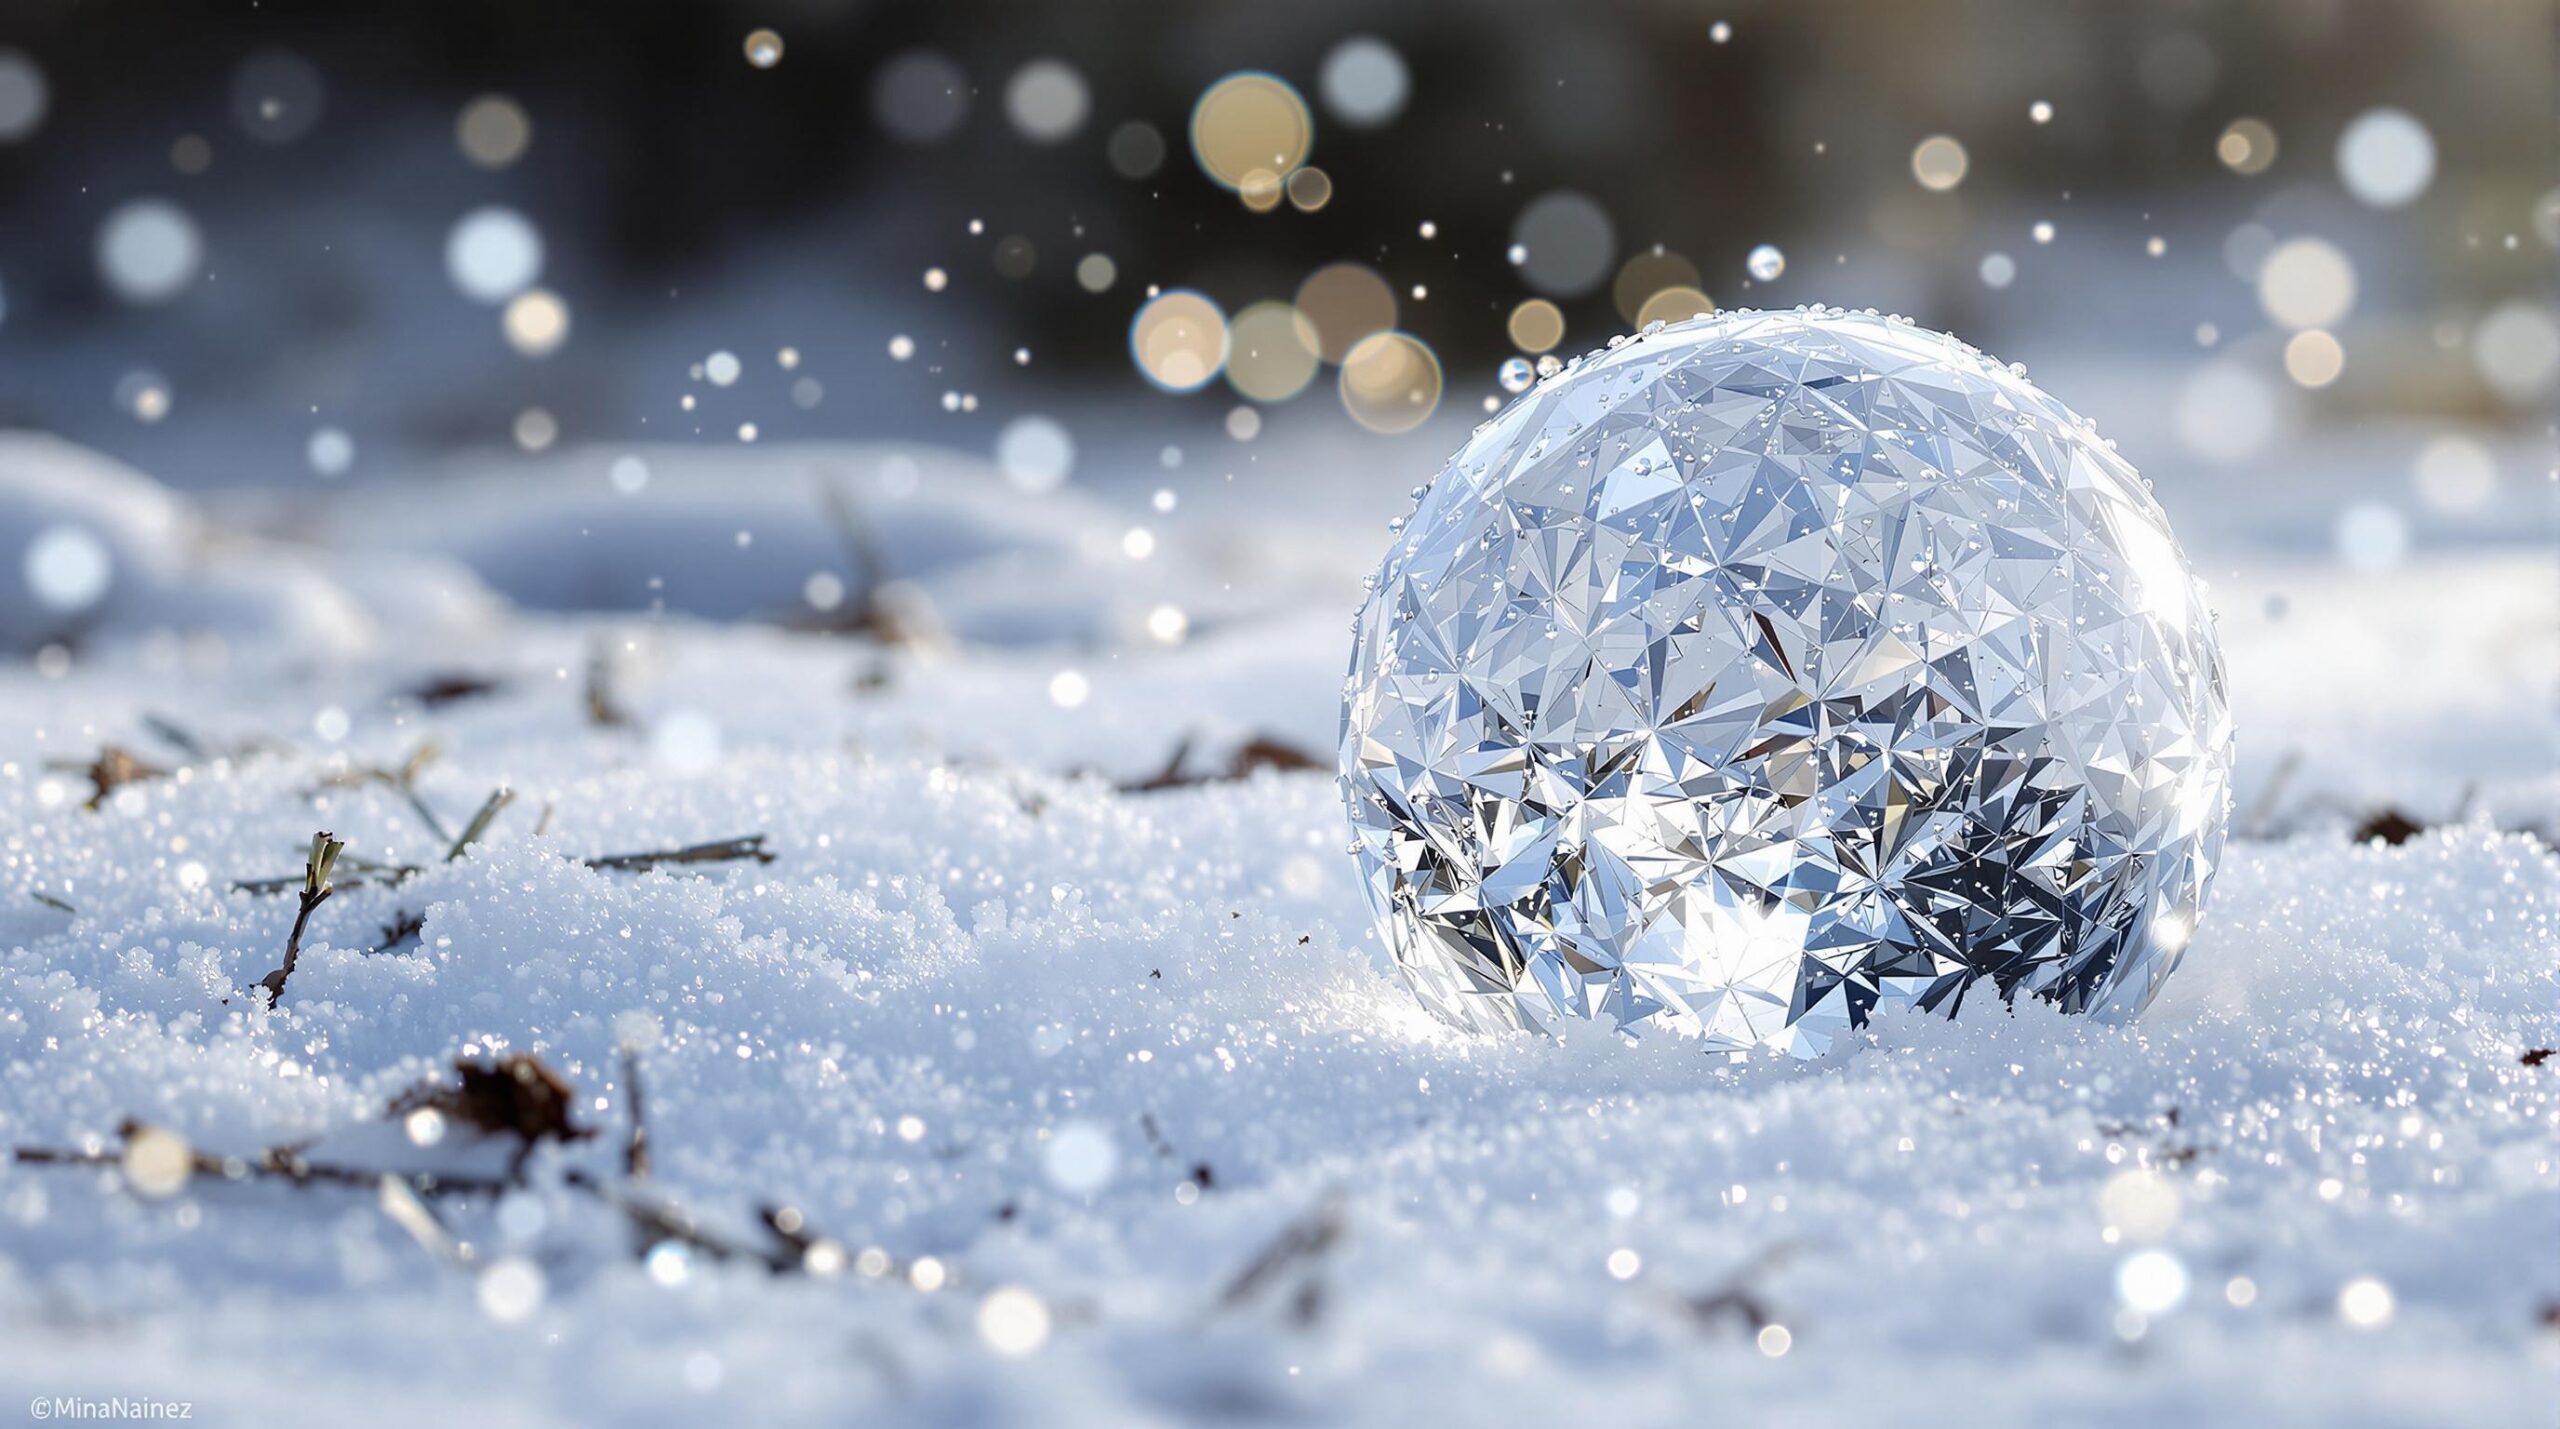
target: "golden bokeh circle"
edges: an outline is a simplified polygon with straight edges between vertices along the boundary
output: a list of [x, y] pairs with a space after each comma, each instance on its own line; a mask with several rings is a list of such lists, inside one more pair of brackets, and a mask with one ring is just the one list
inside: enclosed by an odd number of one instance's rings
[[1443, 388], [1443, 376], [1435, 353], [1419, 339], [1400, 330], [1371, 333], [1354, 346], [1344, 359], [1339, 378], [1339, 395], [1348, 414], [1363, 427], [1382, 434], [1405, 433], [1423, 424], [1435, 409]]
[[500, 169], [517, 162], [531, 142], [532, 124], [525, 110], [514, 99], [502, 94], [484, 94], [467, 103], [456, 118], [456, 139], [469, 161], [482, 168]]
[[1657, 320], [1672, 324], [1716, 311], [1716, 306], [1710, 297], [1697, 287], [1685, 285], [1675, 285], [1656, 292], [1647, 299], [1633, 319], [1639, 330]]
[[1132, 356], [1141, 373], [1154, 385], [1171, 392], [1194, 392], [1216, 378], [1227, 360], [1229, 330], [1222, 309], [1204, 295], [1188, 290], [1172, 290], [1147, 302], [1133, 319], [1130, 341]]
[[1288, 201], [1301, 212], [1317, 212], [1331, 201], [1334, 187], [1329, 175], [1319, 168], [1306, 165], [1291, 173], [1286, 180], [1285, 189]]
[[1273, 403], [1289, 400], [1303, 390], [1313, 378], [1320, 363], [1319, 340], [1314, 324], [1289, 303], [1266, 299], [1248, 306], [1237, 314], [1230, 327], [1227, 379], [1239, 394], [1260, 402]]
[[1652, 297], [1666, 289], [1683, 287], [1693, 289], [1702, 287], [1702, 276], [1695, 264], [1681, 254], [1669, 251], [1657, 245], [1628, 259], [1619, 269], [1612, 285], [1612, 299], [1622, 318], [1641, 326], [1639, 315]]
[[1244, 71], [1224, 77], [1205, 91], [1195, 107], [1190, 124], [1191, 145], [1199, 165], [1213, 180], [1230, 189], [1240, 189], [1248, 175], [1259, 169], [1284, 177], [1304, 163], [1315, 136], [1312, 116], [1302, 97], [1287, 82], [1267, 73]]
[[1911, 165], [1914, 175], [1924, 188], [1940, 192], [1952, 190], [1961, 183], [1969, 169], [1969, 157], [1962, 144], [1951, 136], [1940, 134], [1924, 138], [1913, 150]]
[[2289, 376], [2302, 387], [2313, 389], [2324, 388], [2337, 381], [2345, 366], [2345, 354], [2339, 341], [2326, 330], [2314, 328], [2299, 332], [2289, 339], [2283, 351], [2283, 363]]
[[1319, 336], [1319, 353], [1325, 361], [1340, 363], [1362, 338], [1395, 327], [1398, 308], [1394, 291], [1380, 275], [1360, 263], [1345, 261], [1319, 268], [1302, 283], [1296, 295], [1295, 307], [1312, 323]]
[[567, 305], [559, 296], [547, 289], [531, 288], [517, 295], [502, 310], [502, 329], [509, 344], [527, 357], [545, 357], [558, 349], [569, 336], [570, 317]]
[[1280, 175], [1268, 169], [1257, 168], [1244, 175], [1237, 188], [1240, 197], [1246, 208], [1255, 212], [1268, 212], [1276, 208], [1282, 201], [1284, 186]]
[[1507, 335], [1514, 346], [1523, 353], [1536, 354], [1551, 350], [1562, 340], [1565, 332], [1565, 319], [1557, 305], [1545, 298], [1532, 298], [1515, 306], [1506, 323]]
[[2222, 163], [2237, 173], [2254, 176], [2272, 166], [2279, 150], [2276, 132], [2263, 120], [2245, 116], [2231, 121], [2216, 142], [2216, 154]]

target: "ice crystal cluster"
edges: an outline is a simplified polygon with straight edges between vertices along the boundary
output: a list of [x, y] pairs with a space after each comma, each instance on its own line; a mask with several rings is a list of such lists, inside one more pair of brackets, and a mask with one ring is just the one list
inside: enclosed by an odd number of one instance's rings
[[2137, 473], [2083, 419], [2004, 366], [1952, 338], [1871, 313], [1810, 309], [1722, 314], [1650, 329], [1543, 382], [1475, 434], [1403, 523], [1357, 622], [1342, 725], [1341, 770], [1368, 893], [1404, 977], [1432, 1012], [1463, 1028], [1559, 1031], [1569, 1019], [1605, 1019], [1627, 1035], [1661, 1029], [1727, 1052], [1766, 1046], [1812, 1057], [1889, 1000], [1943, 1012], [2027, 994], [2075, 1012], [2131, 1017], [2155, 996], [2184, 951], [2221, 851], [2234, 746], [2223, 673], [2204, 596]]

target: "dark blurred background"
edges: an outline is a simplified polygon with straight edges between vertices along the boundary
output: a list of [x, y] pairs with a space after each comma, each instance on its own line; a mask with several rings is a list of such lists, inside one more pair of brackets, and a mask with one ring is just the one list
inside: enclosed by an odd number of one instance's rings
[[[2356, 419], [2395, 414], [2542, 430], [2555, 241], [2555, 11], [2549, 3], [1977, 4], [897, 4], [840, 0], [584, 5], [468, 0], [406, 6], [18, 0], [0, 20], [0, 422], [59, 431], [187, 487], [386, 478], [456, 450], [650, 440], [926, 439], [986, 451], [1007, 419], [1034, 408], [1060, 416], [1092, 455], [1216, 429], [1240, 400], [1222, 381], [1191, 397], [1158, 392], [1132, 360], [1130, 326], [1152, 286], [1200, 290], [1231, 316], [1342, 260], [1375, 270], [1444, 376], [1426, 446], [1495, 397], [1516, 307], [1543, 293], [1560, 307], [1567, 355], [1626, 329], [1652, 289], [1687, 281], [1720, 305], [1875, 304], [1957, 332], [2002, 355], [2092, 364], [2156, 353], [2176, 371], [2253, 349], [2265, 400]], [[1237, 71], [1268, 71], [1302, 96], [1329, 202], [1255, 210], [1196, 163], [1186, 131], [1203, 93]], [[2292, 383], [2255, 269], [2274, 244], [2310, 234], [2352, 264], [2352, 306], [2321, 326], [2344, 344], [2344, 374]], [[446, 251], [465, 215], [497, 204], [540, 236], [539, 306], [517, 312], [459, 291]], [[2376, 107], [2416, 117], [2433, 151], [2423, 204], [2363, 203], [2341, 179], [2341, 133]], [[1509, 251], [1534, 201], [1562, 190], [1606, 220], [1555, 242], [1603, 243], [1601, 279], [1559, 281]], [[119, 295], [109, 230], [136, 200], [162, 200], [200, 247], [170, 259], [167, 223], [129, 240], [182, 268], [165, 294]], [[1328, 367], [1270, 417], [1353, 430]], [[1962, 147], [1962, 180], [1937, 190], [1915, 173], [1915, 147], [1938, 134]], [[738, 353], [746, 375], [726, 385], [697, 371], [713, 351]], [[1327, 63], [1350, 41], [1370, 63], [1329, 88]], [[1764, 243], [1785, 253], [1783, 273], [1755, 280], [1747, 256]], [[2514, 302], [2527, 309], [2493, 342], [2480, 325]], [[1089, 254], [1115, 269], [1102, 292], [1078, 278]], [[1041, 60], [1043, 81], [1018, 109], [1008, 93]], [[769, 66], [747, 54], [761, 28], [782, 42]]]

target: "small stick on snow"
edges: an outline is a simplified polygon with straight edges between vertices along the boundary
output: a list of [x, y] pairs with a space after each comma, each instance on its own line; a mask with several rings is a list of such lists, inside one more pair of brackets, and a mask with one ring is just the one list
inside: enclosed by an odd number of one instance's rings
[[660, 1242], [674, 1240], [719, 1260], [743, 1259], [760, 1264], [777, 1273], [796, 1269], [796, 1261], [777, 1253], [739, 1243], [703, 1228], [681, 1209], [630, 1193], [623, 1187], [604, 1182], [575, 1167], [564, 1174], [565, 1184], [584, 1192], [623, 1214], [631, 1223], [641, 1253]]
[[1345, 1206], [1339, 1193], [1328, 1193], [1311, 1212], [1286, 1226], [1229, 1281], [1218, 1298], [1217, 1309], [1230, 1310], [1240, 1308], [1292, 1270], [1304, 1266], [1307, 1279], [1300, 1289], [1301, 1314], [1308, 1313], [1303, 1307], [1321, 1302], [1306, 1298], [1321, 1261], [1340, 1243], [1346, 1228]]
[[330, 881], [330, 873], [345, 845], [323, 830], [315, 834], [299, 898], [299, 908], [288, 939], [282, 966], [268, 974], [258, 985], [269, 993], [268, 1003], [271, 1008], [280, 1002], [288, 980], [297, 965], [300, 948], [311, 914], [336, 891]]
[[[665, 865], [688, 865], [749, 860], [769, 864], [779, 856], [763, 847], [768, 836], [760, 833], [667, 849], [587, 857], [578, 861], [601, 871], [645, 871]], [[356, 874], [339, 880], [338, 887], [396, 886], [424, 872], [416, 865], [375, 863], [351, 855], [345, 860]], [[255, 895], [271, 895], [295, 889], [306, 881], [303, 874], [234, 880], [232, 890]], [[485, 807], [457, 845], [449, 860], [475, 839], [495, 813]], [[492, 801], [501, 808], [510, 796], [502, 790]]]
[[[292, 1147], [274, 1147], [247, 1157], [224, 1157], [191, 1148], [188, 1153], [191, 1174], [221, 1180], [277, 1180], [297, 1186], [326, 1185], [376, 1187], [387, 1181], [397, 1181], [419, 1196], [495, 1194], [511, 1189], [517, 1182], [488, 1176], [431, 1172], [390, 1172], [306, 1160]], [[114, 1167], [123, 1165], [127, 1154], [123, 1148], [96, 1151], [34, 1146], [14, 1147], [12, 1156], [19, 1164], [79, 1167]], [[125, 1143], [160, 1129], [129, 1119], [118, 1130]]]
[[759, 1207], [759, 1217], [769, 1233], [785, 1248], [795, 1261], [805, 1261], [810, 1251], [821, 1242], [809, 1233], [803, 1213], [793, 1206], [768, 1203]]
[[380, 784], [402, 796], [438, 843], [453, 844], [453, 833], [428, 805], [428, 799], [417, 790], [417, 778], [446, 751], [433, 740], [417, 740], [417, 745], [397, 768], [362, 766], [334, 776], [320, 784], [320, 789], [354, 789], [365, 784]]
[[[523, 1187], [528, 1156], [540, 1141], [581, 1141], [592, 1133], [570, 1124], [565, 1114], [575, 1095], [565, 1081], [530, 1055], [520, 1054], [495, 1065], [456, 1063], [461, 1086], [426, 1085], [390, 1103], [395, 1118], [428, 1107], [488, 1132], [515, 1136], [521, 1144], [506, 1175], [397, 1172], [308, 1160], [299, 1145], [277, 1146], [247, 1156], [225, 1157], [186, 1147], [190, 1174], [228, 1181], [274, 1180], [302, 1187], [329, 1185], [376, 1190], [385, 1213], [432, 1253], [459, 1264], [471, 1259], [430, 1204], [442, 1196], [494, 1196]], [[646, 1172], [645, 1136], [640, 1131], [636, 1053], [626, 1048], [626, 1072], [632, 1088], [635, 1132], [629, 1180], [612, 1183], [578, 1166], [565, 1169], [564, 1185], [612, 1209], [628, 1221], [641, 1254], [664, 1241], [676, 1241], [714, 1258], [759, 1263], [775, 1273], [798, 1273], [824, 1278], [841, 1273], [851, 1261], [842, 1242], [813, 1232], [799, 1209], [774, 1200], [759, 1206], [759, 1219], [776, 1244], [768, 1249], [706, 1229], [679, 1206], [633, 1189]], [[125, 1147], [92, 1150], [21, 1145], [10, 1152], [19, 1164], [91, 1168], [122, 1166], [135, 1139], [164, 1131], [130, 1119], [119, 1128]], [[913, 1281], [912, 1268], [874, 1251], [879, 1263], [862, 1267], [865, 1278]], [[965, 1285], [966, 1279], [947, 1266], [935, 1286]]]
[[621, 1050], [630, 1128], [625, 1153], [626, 1174], [634, 1181], [646, 1180], [650, 1174], [651, 1162], [637, 1049], [627, 1045]]
[[604, 871], [644, 871], [662, 866], [746, 860], [751, 859], [762, 864], [772, 863], [778, 856], [763, 847], [767, 834], [752, 835], [671, 849], [594, 857], [583, 860], [589, 867]]
[[503, 687], [497, 678], [462, 672], [448, 672], [426, 678], [401, 693], [424, 708], [433, 708], [446, 704], [493, 694]]
[[146, 713], [141, 716], [141, 723], [156, 736], [191, 760], [206, 761], [215, 757], [214, 752], [201, 739], [169, 717], [155, 713]]
[[598, 727], [619, 727], [629, 722], [615, 697], [615, 664], [609, 642], [599, 639], [590, 643], [585, 670], [584, 699], [588, 723]]
[[425, 767], [441, 755], [441, 747], [434, 740], [422, 740], [397, 770], [375, 767], [361, 767], [348, 770], [325, 781], [322, 787], [348, 787], [376, 784], [384, 785], [399, 793], [425, 824], [439, 844], [450, 844], [454, 836], [425, 802], [415, 783]]
[[1774, 1310], [1755, 1288], [1757, 1282], [1795, 1254], [1795, 1242], [1787, 1241], [1768, 1246], [1740, 1266], [1716, 1289], [1692, 1295], [1675, 1297], [1680, 1305], [1702, 1328], [1710, 1328], [1726, 1318], [1736, 1319], [1753, 1335], [1778, 1321]]
[[469, 1255], [430, 1206], [405, 1179], [385, 1173], [380, 1179], [380, 1203], [385, 1215], [404, 1230], [422, 1247], [440, 1259], [459, 1265], [467, 1263]]
[[445, 862], [457, 861], [469, 847], [483, 835], [497, 816], [513, 800], [512, 790], [502, 787], [492, 793], [454, 841], [445, 856]]
[[391, 922], [383, 925], [381, 941], [371, 950], [377, 954], [388, 952], [406, 943], [420, 939], [426, 915], [418, 912], [397, 911]]
[[425, 801], [415, 785], [420, 772], [441, 753], [440, 748], [432, 739], [420, 743], [390, 781], [439, 841], [449, 842], [452, 837]]
[[822, 481], [819, 486], [820, 500], [839, 544], [843, 549], [858, 584], [833, 625], [844, 632], [867, 634], [884, 645], [907, 643], [911, 635], [881, 596], [889, 577], [886, 552], [876, 530], [848, 490], [836, 481]]
[[2239, 821], [2238, 830], [2242, 837], [2255, 838], [2265, 836], [2274, 820], [2279, 803], [2286, 786], [2298, 771], [2302, 760], [2299, 750], [2289, 748], [2282, 755], [2252, 804], [2249, 813]]
[[62, 899], [41, 890], [30, 890], [30, 895], [41, 904], [58, 911], [76, 916], [78, 911], [73, 905]]
[[1186, 732], [1177, 741], [1169, 757], [1158, 773], [1144, 780], [1122, 785], [1122, 792], [1144, 792], [1179, 787], [1194, 780], [1187, 778], [1183, 772], [1193, 745], [1193, 736]]
[[[343, 889], [371, 886], [396, 886], [419, 875], [423, 870], [415, 865], [378, 863], [352, 854], [343, 858], [344, 864], [355, 871], [352, 875], [337, 879], [336, 886]], [[235, 880], [231, 886], [233, 891], [258, 895], [271, 895], [296, 889], [305, 882], [305, 874], [295, 874], [253, 879]]]

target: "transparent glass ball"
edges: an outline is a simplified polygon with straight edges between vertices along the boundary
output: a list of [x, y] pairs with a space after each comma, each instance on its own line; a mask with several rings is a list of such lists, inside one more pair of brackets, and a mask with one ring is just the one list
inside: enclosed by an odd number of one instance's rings
[[1356, 625], [1339, 752], [1365, 887], [1398, 967], [1427, 1008], [1461, 1029], [1561, 1031], [1570, 1019], [1604, 1020], [1628, 1035], [1667, 1031], [1729, 1053], [1763, 1046], [1814, 1057], [1889, 1001], [1946, 1013], [2029, 995], [2073, 1012], [2128, 1018], [2151, 1001], [2188, 946], [2227, 824], [2234, 734], [2205, 596], [2138, 475], [2085, 421], [2008, 368], [1954, 339], [1876, 313], [1728, 312], [1651, 329], [1551, 376], [1482, 427], [1433, 482], [1386, 556]]

